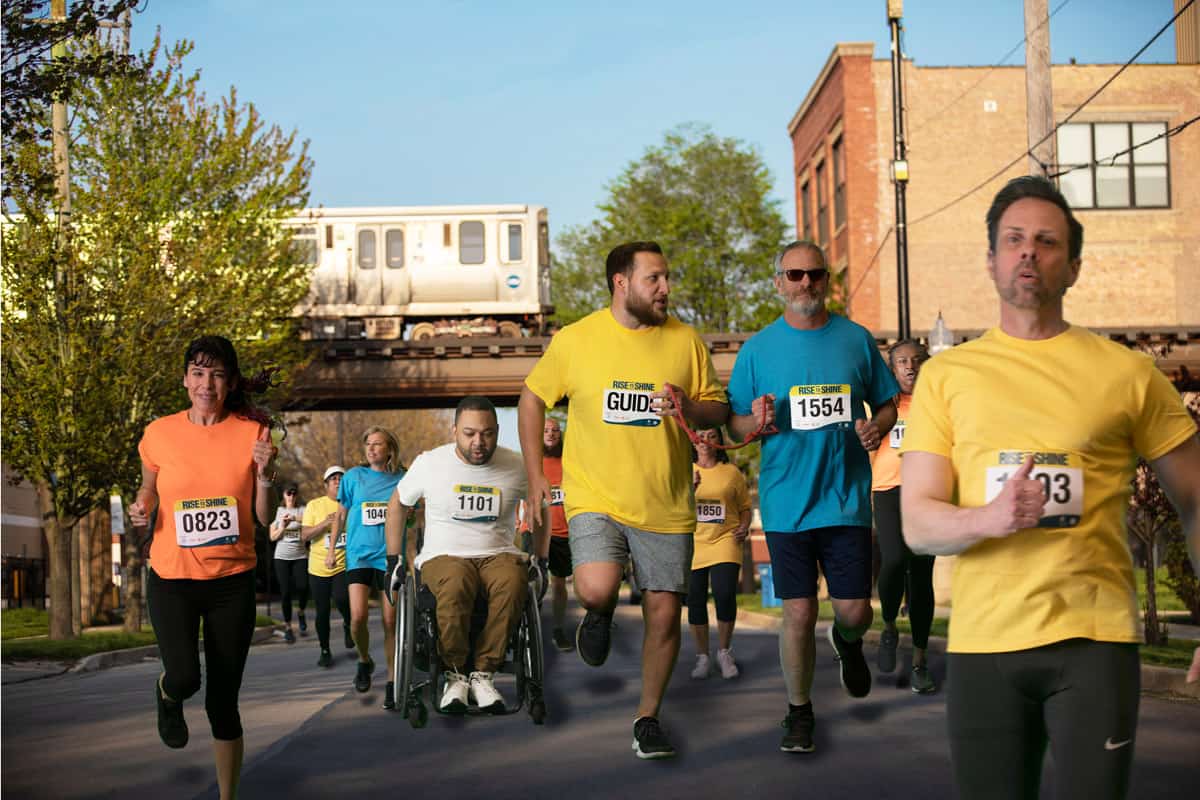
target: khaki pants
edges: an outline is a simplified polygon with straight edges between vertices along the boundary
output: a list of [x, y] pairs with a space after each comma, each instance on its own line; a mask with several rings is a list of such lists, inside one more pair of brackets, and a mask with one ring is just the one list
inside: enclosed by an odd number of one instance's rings
[[528, 567], [523, 557], [516, 554], [505, 553], [485, 558], [462, 558], [450, 556], [438, 556], [424, 563], [421, 569], [422, 582], [430, 588], [436, 599], [440, 655], [447, 668], [466, 673], [471, 618], [477, 593], [482, 592], [487, 599], [488, 613], [486, 622], [475, 643], [475, 671], [496, 672], [503, 663], [507, 645], [521, 617], [527, 596]]

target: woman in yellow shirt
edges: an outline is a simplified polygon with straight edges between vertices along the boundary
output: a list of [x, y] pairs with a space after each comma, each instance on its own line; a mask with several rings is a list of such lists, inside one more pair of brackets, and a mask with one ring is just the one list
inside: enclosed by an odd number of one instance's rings
[[694, 535], [692, 570], [687, 598], [688, 618], [696, 645], [697, 657], [691, 676], [697, 679], [707, 678], [710, 670], [707, 600], [710, 581], [718, 624], [718, 647], [716, 658], [722, 677], [728, 679], [740, 674], [731, 649], [731, 640], [736, 618], [736, 594], [742, 558], [742, 545], [748, 535], [751, 513], [747, 482], [739, 469], [730, 463], [727, 454], [713, 445], [724, 442], [718, 429], [699, 431], [699, 440], [694, 448], [697, 525]]

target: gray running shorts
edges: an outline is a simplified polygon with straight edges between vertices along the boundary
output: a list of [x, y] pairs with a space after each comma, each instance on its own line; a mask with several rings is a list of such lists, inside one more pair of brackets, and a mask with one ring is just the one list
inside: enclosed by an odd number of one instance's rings
[[693, 536], [688, 534], [675, 534], [647, 531], [623, 524], [604, 514], [585, 511], [569, 519], [569, 537], [573, 566], [594, 562], [606, 562], [624, 564], [632, 556], [637, 585], [641, 590], [666, 591], [682, 594], [687, 592], [693, 554]]

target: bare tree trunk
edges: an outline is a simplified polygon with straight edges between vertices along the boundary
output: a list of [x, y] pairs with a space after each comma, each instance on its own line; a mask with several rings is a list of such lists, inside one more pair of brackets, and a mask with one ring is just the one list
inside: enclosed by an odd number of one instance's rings
[[142, 575], [144, 567], [143, 552], [143, 543], [146, 533], [144, 529], [134, 528], [127, 524], [126, 532], [123, 538], [122, 546], [125, 570], [124, 581], [125, 596], [124, 631], [133, 633], [140, 632], [144, 622], [144, 601], [142, 591], [143, 582]]
[[111, 517], [107, 508], [102, 506], [91, 512], [91, 535], [89, 543], [89, 558], [88, 563], [90, 590], [90, 602], [87, 608], [88, 618], [93, 620], [100, 619], [107, 621], [111, 619], [114, 607], [113, 596], [113, 580], [111, 534]]
[[71, 541], [72, 527], [64, 527], [56, 513], [50, 487], [43, 482], [38, 482], [36, 486], [40, 510], [48, 547], [48, 592], [50, 601], [49, 620], [49, 639], [62, 640], [75, 638], [72, 626], [72, 612], [71, 575], [74, 566], [71, 561]]
[[1157, 615], [1155, 573], [1155, 562], [1153, 540], [1147, 545], [1147, 556], [1145, 568], [1146, 582], [1145, 623], [1145, 640], [1148, 645], [1160, 645], [1165, 643], [1159, 624]]

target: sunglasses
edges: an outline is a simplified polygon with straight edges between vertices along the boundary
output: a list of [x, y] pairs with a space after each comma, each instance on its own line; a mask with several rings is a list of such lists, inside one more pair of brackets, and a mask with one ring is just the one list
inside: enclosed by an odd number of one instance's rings
[[286, 495], [296, 495], [298, 491], [292, 490], [288, 490], [283, 493]]
[[789, 281], [799, 283], [807, 276], [811, 284], [821, 281], [827, 276], [828, 272], [826, 268], [811, 269], [813, 270], [795, 269], [791, 269], [781, 270], [778, 274], [784, 275]]

